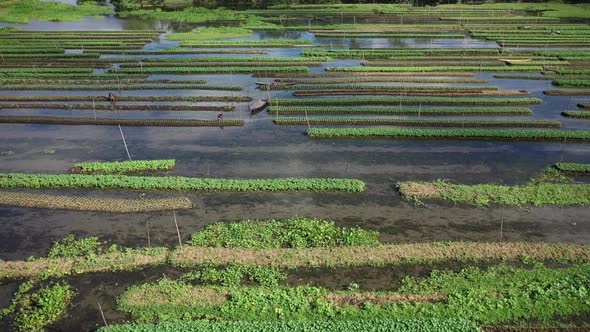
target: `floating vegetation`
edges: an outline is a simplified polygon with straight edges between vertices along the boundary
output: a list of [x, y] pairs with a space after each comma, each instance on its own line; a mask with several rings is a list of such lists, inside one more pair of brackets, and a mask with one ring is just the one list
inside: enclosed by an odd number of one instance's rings
[[437, 105], [518, 105], [539, 104], [543, 101], [538, 98], [463, 98], [441, 97], [390, 97], [368, 98], [359, 97], [357, 98], [317, 98], [295, 99], [285, 99], [277, 98], [273, 99], [272, 104], [284, 106], [299, 105], [326, 105], [330, 106], [345, 105]]
[[13, 323], [18, 331], [40, 331], [44, 330], [46, 326], [51, 324], [62, 318], [66, 315], [68, 309], [71, 305], [72, 300], [76, 294], [70, 285], [58, 283], [51, 286], [43, 287], [35, 292], [21, 295], [15, 305], [14, 319]]
[[521, 206], [530, 205], [538, 206], [547, 205], [585, 205], [590, 204], [590, 185], [573, 183], [532, 183], [523, 185], [509, 186], [490, 184], [469, 185], [453, 184], [441, 180], [431, 182], [401, 182], [397, 183], [400, 193], [406, 198], [413, 201], [418, 201], [422, 199], [441, 199], [459, 203], [466, 203], [480, 205], [488, 205], [492, 204]]
[[316, 33], [318, 32], [314, 33], [315, 37], [320, 38], [404, 38], [413, 39], [417, 38], [440, 39], [458, 39], [466, 37], [464, 34], [456, 33], [457, 34], [445, 33], [365, 33], [343, 32], [342, 33], [326, 32]]
[[494, 139], [509, 140], [552, 141], [565, 141], [569, 142], [573, 141], [582, 142], [590, 141], [590, 131], [586, 130], [558, 130], [512, 129], [414, 129], [380, 128], [311, 128], [306, 131], [308, 136], [314, 138], [388, 138], [392, 139], [413, 138], [432, 138], [455, 139]]
[[397, 96], [401, 95], [420, 96], [439, 96], [443, 97], [447, 96], [484, 96], [488, 97], [493, 96], [525, 96], [529, 95], [528, 91], [522, 90], [468, 90], [453, 90], [437, 89], [425, 90], [417, 89], [403, 90], [388, 89], [390, 88], [373, 90], [367, 89], [361, 89], [357, 90], [345, 89], [340, 90], [334, 87], [334, 90], [323, 90], [313, 91], [309, 90], [301, 91], [294, 91], [293, 95], [298, 97], [307, 96], [327, 96], [350, 95], [358, 96], [363, 95], [375, 96], [376, 95], [392, 95]]
[[363, 115], [367, 114], [390, 115], [430, 116], [474, 116], [497, 115], [525, 116], [533, 114], [531, 109], [524, 107], [480, 107], [458, 108], [438, 108], [394, 107], [364, 107], [360, 108], [347, 106], [271, 106], [268, 111], [274, 115], [295, 114], [342, 114]]
[[554, 81], [553, 79], [553, 84], [558, 86], [573, 87], [590, 87], [590, 80], [583, 80], [563, 79], [555, 79]]
[[142, 59], [142, 62], [149, 63], [155, 62], [162, 63], [170, 62], [175, 63], [185, 63], [189, 64], [196, 63], [205, 63], [209, 62], [214, 63], [222, 62], [249, 63], [274, 63], [285, 62], [289, 63], [296, 62], [302, 63], [313, 62], [324, 62], [333, 60], [329, 57], [240, 57], [222, 56], [213, 57], [208, 57], [177, 58], [148, 58]]
[[561, 122], [553, 120], [439, 120], [411, 119], [381, 118], [357, 118], [335, 117], [281, 117], [274, 120], [277, 125], [379, 125], [402, 126], [448, 127], [492, 127], [553, 128], [557, 128], [561, 127]]
[[[70, 111], [71, 110], [95, 110], [118, 111], [222, 111], [227, 112], [235, 110], [235, 107], [230, 105], [221, 106], [199, 105], [146, 105], [106, 104], [50, 104], [42, 103], [27, 104], [23, 103], [15, 104], [4, 104], [0, 103], [0, 109], [22, 110], [23, 109], [61, 109]], [[96, 101], [102, 101], [101, 98]]]
[[33, 208], [102, 212], [117, 213], [142, 213], [147, 212], [192, 209], [192, 203], [190, 199], [184, 197], [180, 197], [157, 199], [129, 199], [112, 197], [106, 198], [96, 198], [85, 196], [70, 196], [34, 193], [0, 191], [0, 205]]
[[441, 83], [445, 84], [462, 83], [487, 83], [487, 80], [481, 79], [446, 78], [426, 77], [428, 78], [414, 77], [362, 77], [363, 78], [328, 79], [316, 80], [294, 79], [277, 79], [273, 80], [279, 85], [284, 83], [282, 82], [301, 84], [316, 84], [320, 85], [327, 84], [342, 84], [347, 83], [351, 84], [360, 83], [385, 82], [400, 83], [427, 83], [436, 84]]
[[188, 75], [198, 73], [244, 73], [267, 72], [307, 72], [309, 67], [301, 66], [281, 66], [277, 67], [273, 66], [246, 66], [242, 67], [230, 66], [225, 66], [223, 67], [158, 67], [136, 68], [121, 68], [117, 70], [111, 70], [112, 74], [113, 72], [128, 74], [139, 73], [162, 74], [170, 73], [175, 74], [186, 74]]
[[270, 39], [266, 40], [245, 40], [223, 41], [214, 41], [192, 42], [181, 42], [180, 47], [205, 48], [209, 47], [213, 48], [217, 47], [228, 48], [259, 47], [267, 48], [268, 47], [296, 47], [311, 46], [312, 42], [311, 40], [300, 40], [278, 39]]
[[160, 177], [152, 176], [148, 177], [117, 175], [63, 175], [11, 173], [0, 173], [0, 188], [87, 188], [120, 189], [165, 190], [231, 191], [306, 191], [321, 192], [328, 191], [361, 192], [365, 191], [365, 183], [359, 180], [351, 179], [305, 178], [252, 179], [226, 179], [181, 177], [177, 176]]
[[127, 84], [109, 85], [103, 84], [89, 85], [49, 84], [24, 84], [8, 85], [4, 84], [0, 86], [0, 90], [66, 90], [89, 91], [120, 90], [173, 90], [177, 89], [186, 90], [209, 90], [232, 91], [239, 91], [243, 88], [239, 86], [211, 86], [195, 84]]
[[565, 163], [561, 162], [555, 164], [555, 168], [562, 172], [573, 174], [586, 175], [590, 174], [590, 164], [570, 163]]
[[555, 96], [567, 96], [586, 95], [590, 95], [590, 89], [574, 89], [572, 90], [546, 90], [542, 92], [546, 95]]
[[581, 119], [589, 119], [590, 121], [590, 111], [575, 111], [569, 110], [571, 111], [564, 111], [560, 113], [565, 117]]
[[76, 163], [72, 169], [70, 169], [70, 173], [91, 174], [121, 174], [141, 172], [164, 172], [173, 170], [175, 168], [176, 160], [129, 160], [131, 161], [115, 162], [82, 162]]
[[413, 66], [405, 67], [376, 67], [361, 66], [359, 67], [330, 67], [326, 68], [327, 71], [354, 72], [421, 72], [433, 72], [456, 71], [468, 71], [491, 72], [518, 71], [543, 72], [543, 66], [514, 66], [516, 65], [508, 66], [456, 66], [433, 66], [411, 67]]
[[315, 84], [304, 85], [306, 84], [288, 85], [279, 83], [274, 85], [260, 86], [259, 89], [282, 90], [312, 90], [316, 91], [321, 90], [380, 90], [407, 91], [418, 91], [422, 90], [458, 92], [467, 91], [497, 90], [498, 88], [494, 86], [425, 86], [391, 85], [381, 85], [377, 86], [373, 85], [339, 85]]
[[[472, 72], [362, 72], [354, 73], [354, 76], [377, 76], [400, 77], [426, 76], [431, 77], [435, 76], [452, 77], [472, 77], [476, 75]], [[289, 79], [298, 78], [323, 78], [344, 77], [349, 78], [353, 75], [349, 73], [343, 72], [329, 72], [325, 73], [316, 74], [306, 73], [272, 73], [268, 74], [258, 73], [254, 73], [251, 77], [264, 78], [285, 78]]]
[[84, 118], [62, 117], [36, 116], [0, 116], [0, 123], [29, 124], [67, 125], [90, 125], [113, 126], [147, 126], [170, 127], [215, 127], [240, 126], [244, 126], [244, 120], [234, 119], [210, 120], [178, 119], [131, 119], [109, 118]]
[[[116, 96], [116, 100], [120, 102], [233, 102], [248, 102], [252, 100], [250, 97], [244, 96]], [[0, 101], [4, 102], [47, 101], [108, 101], [108, 96], [77, 96], [71, 95], [69, 96], [0, 96]]]

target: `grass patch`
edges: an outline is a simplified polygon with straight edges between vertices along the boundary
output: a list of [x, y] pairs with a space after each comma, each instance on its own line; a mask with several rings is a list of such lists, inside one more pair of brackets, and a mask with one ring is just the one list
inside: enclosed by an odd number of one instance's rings
[[33, 0], [20, 0], [15, 2], [8, 2], [3, 5], [0, 10], [0, 21], [10, 23], [20, 23], [24, 24], [29, 23], [29, 20], [54, 21], [81, 21], [86, 16], [106, 15], [113, 12], [106, 6], [99, 6], [94, 2], [87, 2], [77, 5], [72, 5], [60, 2]]
[[206, 27], [204, 28], [198, 28], [190, 32], [182, 33], [172, 33], [167, 36], [166, 39], [176, 41], [180, 41], [185, 42], [218, 39], [220, 39], [250, 37], [252, 34], [251, 30], [239, 27]]
[[361, 192], [365, 191], [365, 183], [359, 180], [349, 179], [303, 178], [259, 179], [243, 180], [179, 177], [175, 176], [167, 177], [150, 177], [115, 175], [62, 175], [40, 174], [3, 173], [0, 176], [0, 188], [87, 188], [120, 189], [163, 190], [188, 190], [211, 191], [308, 191], [319, 192], [328, 191]]
[[590, 174], [590, 164], [570, 163], [556, 163], [555, 166], [559, 171], [568, 173], [577, 174], [583, 174], [585, 175]]

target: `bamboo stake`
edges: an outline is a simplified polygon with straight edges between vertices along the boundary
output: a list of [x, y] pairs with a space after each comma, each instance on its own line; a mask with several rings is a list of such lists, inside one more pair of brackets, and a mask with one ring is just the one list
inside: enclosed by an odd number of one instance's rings
[[176, 215], [174, 209], [173, 211], [173, 215], [175, 224], [178, 237], [179, 245], [181, 249], [182, 247], [182, 243], [181, 238], [177, 221]]
[[125, 139], [122, 129], [120, 125], [117, 126], [119, 127], [122, 138], [125, 148], [126, 152], [128, 156], [129, 161], [131, 161], [132, 160], [130, 156], [130, 155]]
[[101, 305], [99, 301], [98, 303], [99, 311], [100, 311], [102, 319], [107, 330], [109, 329], [109, 326], [107, 322]]

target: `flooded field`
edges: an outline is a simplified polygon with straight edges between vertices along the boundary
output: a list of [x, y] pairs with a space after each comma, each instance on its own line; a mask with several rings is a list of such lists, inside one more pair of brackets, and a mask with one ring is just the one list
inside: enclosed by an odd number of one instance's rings
[[[224, 179], [334, 178], [362, 180], [366, 186], [362, 192], [327, 190], [195, 190], [106, 189], [69, 186], [35, 189], [40, 185], [1, 185], [5, 191], [97, 198], [150, 199], [182, 196], [192, 201], [192, 209], [122, 214], [0, 205], [0, 260], [23, 261], [31, 256], [44, 257], [55, 242], [73, 234], [78, 238], [95, 236], [111, 244], [133, 248], [162, 247], [173, 248], [214, 223], [304, 217], [332, 220], [339, 227], [378, 231], [382, 245], [456, 241], [550, 243], [576, 245], [586, 251], [590, 242], [590, 214], [587, 204], [473, 204], [459, 200], [424, 199], [418, 203], [399, 193], [398, 182], [444, 180], [454, 184], [523, 186], [557, 163], [590, 164], [590, 146], [587, 139], [551, 139], [503, 136], [430, 137], [404, 133], [400, 138], [371, 134], [366, 136], [312, 137], [311, 129], [369, 127], [352, 125], [318, 125], [312, 121], [368, 121], [375, 118], [402, 121], [400, 126], [430, 130], [429, 126], [411, 121], [451, 122], [443, 126], [465, 129], [469, 124], [490, 121], [541, 121], [525, 123], [522, 127], [557, 126], [554, 130], [588, 132], [588, 119], [562, 116], [561, 111], [573, 110], [590, 99], [588, 91], [552, 96], [546, 90], [572, 90], [554, 86], [560, 70], [581, 70], [588, 62], [551, 64], [564, 60], [536, 53], [567, 49], [590, 53], [589, 44], [572, 47], [524, 46], [499, 48], [497, 38], [485, 39], [463, 32], [461, 38], [411, 37], [347, 36], [351, 31], [325, 36], [311, 27], [334, 24], [369, 26], [382, 24], [413, 25], [451, 24], [431, 17], [365, 14], [324, 15], [309, 13], [269, 20], [287, 27], [309, 26], [310, 30], [288, 31], [255, 30], [250, 37], [223, 39], [228, 45], [197, 46], [200, 41], [172, 41], [170, 34], [207, 26], [227, 26], [222, 22], [199, 24], [110, 16], [75, 22], [32, 21], [28, 24], [0, 24], [37, 32], [91, 32], [155, 30], [155, 38], [136, 48], [118, 47], [101, 49], [87, 43], [88, 50], [66, 45], [66, 53], [99, 53], [98, 57], [62, 61], [69, 68], [90, 66], [92, 72], [47, 74], [59, 69], [60, 60], [31, 60], [32, 77], [3, 75], [3, 68], [29, 66], [26, 61], [2, 59], [0, 95], [0, 173], [49, 174], [65, 174], [77, 162], [176, 159], [174, 171], [161, 175], [141, 172], [137, 175]], [[69, 317], [50, 325], [50, 331], [95, 331], [104, 323], [121, 323], [139, 313], [118, 310], [116, 298], [134, 284], [156, 282], [162, 277], [177, 279], [192, 270], [185, 267], [165, 265], [112, 273], [101, 269], [83, 276], [68, 276], [63, 279], [78, 291]], [[297, 286], [311, 285], [338, 292], [357, 282], [362, 291], [397, 291], [404, 277], [426, 278], [432, 270], [449, 269], [457, 273], [469, 265], [485, 269], [499, 264], [498, 256], [488, 261], [409, 261], [402, 265], [348, 265], [305, 267], [289, 271], [282, 285]], [[491, 113], [467, 114], [460, 111], [488, 107], [477, 100], [527, 98], [524, 103], [504, 105], [531, 109], [525, 114]], [[117, 120], [205, 120], [206, 126], [122, 125]], [[6, 308], [21, 282], [8, 278], [0, 284], [0, 308]], [[277, 47], [231, 45], [242, 41], [300, 40], [303, 46]], [[517, 64], [506, 65], [497, 59], [511, 57], [538, 61], [540, 70], [528, 69], [512, 73]], [[280, 72], [290, 57], [300, 62], [302, 53], [319, 64], [303, 65], [305, 72]], [[51, 121], [103, 119], [107, 125], [79, 125], [45, 124], [39, 117], [51, 117]], [[564, 324], [585, 325], [588, 311], [578, 311], [560, 320]], [[337, 104], [351, 98], [385, 98], [381, 104]], [[372, 55], [377, 49], [425, 52], [413, 55]], [[252, 113], [249, 105], [262, 98], [269, 99], [269, 109]], [[278, 125], [273, 121], [292, 116], [301, 117], [302, 125]], [[84, 75], [118, 75], [107, 82], [85, 80]], [[222, 106], [224, 120], [238, 121], [236, 126], [216, 124]], [[455, 108], [455, 114], [422, 115], [443, 108]], [[108, 92], [114, 93], [118, 110], [109, 110]], [[576, 176], [571, 179], [581, 186], [588, 185], [588, 176]], [[0, 322], [2, 331], [15, 328], [9, 318]], [[328, 50], [355, 50], [356, 55], [336, 55]], [[559, 24], [588, 24], [582, 19], [563, 20]], [[290, 99], [311, 101], [301, 106], [288, 104]], [[210, 110], [185, 110], [194, 106], [208, 106]], [[143, 97], [143, 101], [125, 101], [125, 97]], [[537, 317], [546, 327], [552, 318]], [[411, 107], [418, 115], [400, 113]], [[157, 97], [179, 97], [175, 100], [161, 101]], [[483, 320], [485, 327], [501, 323]], [[375, 114], [361, 113], [376, 106]], [[52, 284], [51, 278], [34, 287]], [[534, 17], [535, 12], [513, 12]], [[341, 80], [334, 86], [320, 83]], [[379, 123], [369, 128], [388, 129]], [[485, 53], [496, 48], [505, 53]], [[426, 97], [414, 102], [410, 96]], [[166, 321], [162, 317], [145, 322]], [[323, 104], [330, 97], [335, 104]], [[347, 108], [327, 110], [326, 106]], [[203, 97], [219, 97], [212, 102]], [[163, 53], [173, 47], [177, 52]], [[146, 87], [153, 80], [156, 87]]]

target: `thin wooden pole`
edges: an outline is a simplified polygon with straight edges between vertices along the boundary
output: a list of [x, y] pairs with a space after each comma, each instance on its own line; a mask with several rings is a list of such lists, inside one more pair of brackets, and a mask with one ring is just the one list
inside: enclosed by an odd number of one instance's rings
[[126, 142], [122, 129], [120, 125], [118, 125], [122, 138], [126, 152], [128, 156], [128, 158], [131, 162], [132, 159], [131, 159], [127, 144], [126, 143]]
[[173, 211], [173, 215], [176, 228], [177, 232], [178, 239], [180, 248], [182, 248], [182, 242], [180, 234], [177, 220], [176, 215], [174, 209]]
[[146, 220], [146, 229], [148, 245], [148, 248], [151, 248], [151, 241], [149, 227], [149, 220]]
[[99, 301], [98, 303], [99, 311], [100, 311], [102, 319], [107, 330], [109, 329], [109, 326], [107, 322], [101, 305]]

